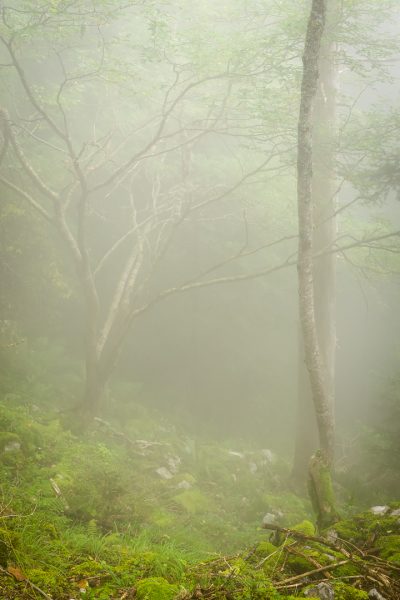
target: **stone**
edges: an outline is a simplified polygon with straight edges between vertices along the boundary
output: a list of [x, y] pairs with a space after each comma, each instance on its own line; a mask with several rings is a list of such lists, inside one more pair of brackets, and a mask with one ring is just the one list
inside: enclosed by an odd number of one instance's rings
[[183, 480], [179, 482], [177, 486], [178, 489], [188, 490], [189, 489], [193, 486], [192, 485], [189, 481], [185, 480]]
[[371, 600], [386, 600], [386, 598], [379, 593], [375, 588], [374, 588], [369, 591], [368, 596]]
[[178, 456], [169, 456], [167, 462], [169, 470], [171, 473], [175, 474], [178, 472], [181, 461], [181, 458]]
[[374, 515], [378, 516], [382, 516], [386, 514], [390, 509], [389, 510], [389, 506], [385, 505], [381, 505], [377, 506], [374, 506], [370, 508], [370, 510]]
[[274, 456], [273, 452], [269, 449], [262, 449], [261, 452], [263, 456], [269, 464], [273, 462], [275, 457]]
[[262, 520], [262, 524], [276, 524], [277, 517], [276, 516], [274, 513], [266, 513], [263, 518]]
[[334, 590], [332, 586], [322, 581], [321, 583], [306, 590], [304, 595], [309, 598], [319, 598], [319, 600], [334, 600], [335, 596]]
[[173, 476], [173, 474], [165, 467], [159, 467], [155, 472], [162, 478], [166, 480], [168, 480], [172, 478]]

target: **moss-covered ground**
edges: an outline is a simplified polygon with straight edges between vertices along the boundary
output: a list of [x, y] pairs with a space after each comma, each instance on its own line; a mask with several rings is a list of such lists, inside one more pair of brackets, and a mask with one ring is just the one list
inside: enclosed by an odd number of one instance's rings
[[[310, 597], [316, 584], [326, 582], [334, 591], [336, 600], [364, 600], [370, 588], [380, 589], [386, 599], [399, 598], [396, 580], [400, 570], [400, 516], [390, 514], [398, 508], [395, 504], [382, 516], [366, 512], [338, 523], [329, 534], [327, 545], [316, 538], [309, 501], [289, 491], [287, 484], [288, 467], [269, 450], [228, 443], [224, 445], [189, 438], [159, 416], [135, 405], [121, 423], [97, 419], [85, 433], [77, 435], [60, 422], [60, 415], [6, 396], [0, 406], [0, 484], [0, 597], [5, 599], [46, 598], [60, 599], [181, 600], [190, 598], [268, 600]], [[283, 530], [275, 531], [261, 529], [264, 516]]]

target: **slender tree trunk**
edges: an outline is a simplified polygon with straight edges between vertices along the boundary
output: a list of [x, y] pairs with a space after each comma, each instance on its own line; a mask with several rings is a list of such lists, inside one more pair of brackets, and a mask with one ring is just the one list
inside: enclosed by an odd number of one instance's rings
[[332, 394], [329, 388], [327, 372], [319, 345], [316, 317], [314, 281], [314, 246], [313, 241], [314, 219], [312, 186], [313, 174], [313, 135], [314, 113], [319, 80], [319, 68], [322, 35], [324, 31], [326, 15], [326, 0], [313, 0], [311, 12], [308, 24], [303, 59], [303, 73], [298, 131], [298, 160], [297, 164], [298, 192], [299, 243], [298, 254], [299, 306], [301, 328], [304, 342], [305, 361], [309, 374], [313, 401], [318, 428], [321, 452], [328, 466], [332, 465], [334, 454], [334, 422], [332, 406], [333, 402]]
[[[313, 188], [314, 218], [315, 227], [314, 232], [314, 252], [320, 253], [327, 249], [331, 249], [336, 239], [336, 232], [335, 165], [336, 88], [335, 45], [326, 37], [321, 49], [320, 66], [320, 82], [314, 122], [314, 165]], [[325, 368], [326, 384], [331, 401], [331, 408], [334, 413], [335, 381], [336, 327], [336, 253], [327, 253], [315, 260], [314, 269], [314, 288], [316, 317], [320, 349]], [[333, 22], [332, 13], [334, 9], [334, 1], [330, 0], [327, 14], [328, 24]]]
[[[314, 148], [314, 115], [318, 87], [323, 81], [319, 76], [319, 67], [321, 63], [321, 42], [325, 26], [327, 0], [313, 0], [307, 30], [303, 62], [303, 73], [298, 130], [298, 157], [297, 168], [299, 235], [298, 260], [299, 299], [299, 309], [303, 340], [305, 361], [309, 374], [313, 402], [318, 428], [320, 449], [311, 458], [309, 466], [309, 491], [313, 506], [317, 516], [317, 524], [320, 529], [327, 527], [339, 519], [335, 506], [331, 475], [331, 470], [334, 458], [335, 436], [333, 405], [333, 382], [328, 357], [321, 348], [322, 333], [318, 331], [316, 301], [314, 254], [315, 250], [314, 243], [315, 215], [313, 189], [318, 191], [318, 180], [313, 180], [314, 153], [321, 150], [317, 143]], [[318, 221], [321, 237], [327, 220]], [[325, 290], [320, 290], [322, 307], [326, 303]], [[320, 319], [324, 316], [319, 314]]]
[[307, 477], [309, 462], [312, 455], [319, 446], [318, 437], [318, 430], [312, 396], [309, 374], [305, 364], [304, 344], [301, 327], [299, 322], [298, 331], [298, 355], [297, 378], [297, 406], [294, 455], [291, 476], [293, 483], [296, 488], [304, 488]]
[[[335, 1], [328, 3], [326, 18], [328, 31], [322, 38], [319, 60], [319, 80], [314, 109], [312, 138], [313, 154], [312, 195], [314, 225], [312, 234], [313, 252], [318, 253], [332, 246], [336, 236], [334, 173], [335, 150], [334, 141], [336, 114], [336, 84], [335, 51], [329, 28], [333, 26], [336, 12]], [[313, 266], [313, 276], [315, 319], [319, 349], [325, 369], [325, 382], [331, 402], [332, 420], [331, 428], [334, 428], [333, 412], [335, 371], [336, 328], [335, 313], [335, 291], [336, 283], [334, 254], [327, 254], [315, 260]], [[292, 475], [297, 484], [305, 481], [310, 458], [318, 446], [318, 431], [309, 376], [305, 363], [303, 332], [300, 326], [299, 331], [298, 391], [298, 408], [295, 447]]]

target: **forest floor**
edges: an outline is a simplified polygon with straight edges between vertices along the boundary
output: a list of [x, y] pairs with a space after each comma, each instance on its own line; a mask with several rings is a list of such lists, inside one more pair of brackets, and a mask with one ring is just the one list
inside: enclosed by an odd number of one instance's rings
[[314, 597], [324, 600], [399, 600], [400, 593], [400, 502], [357, 513], [355, 507], [344, 510], [345, 518], [328, 531], [316, 535], [308, 498], [293, 493], [288, 485], [289, 467], [270, 450], [233, 444], [194, 440], [156, 414], [136, 406], [117, 423], [97, 418], [85, 434], [76, 435], [60, 423], [56, 413], [8, 397], [0, 406], [0, 462], [0, 599], [48, 598], [63, 600], [93, 599], [138, 600], [218, 599], [267, 600]]

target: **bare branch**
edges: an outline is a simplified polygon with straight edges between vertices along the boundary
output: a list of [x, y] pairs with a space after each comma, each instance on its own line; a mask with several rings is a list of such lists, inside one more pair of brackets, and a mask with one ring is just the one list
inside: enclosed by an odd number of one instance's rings
[[0, 178], [0, 182], [12, 191], [18, 194], [22, 198], [44, 218], [48, 222], [54, 224], [54, 221], [52, 217], [33, 197], [18, 186], [13, 183], [4, 177], [2, 175]]

